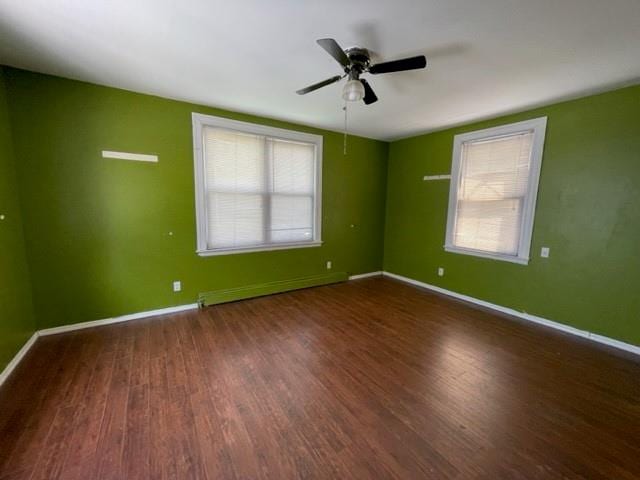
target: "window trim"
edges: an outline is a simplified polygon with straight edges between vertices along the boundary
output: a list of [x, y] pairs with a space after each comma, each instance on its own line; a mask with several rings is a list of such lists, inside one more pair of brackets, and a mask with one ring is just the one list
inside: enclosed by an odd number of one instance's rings
[[[445, 243], [444, 248], [447, 252], [456, 253], [511, 262], [525, 265], [529, 263], [536, 204], [546, 129], [547, 117], [533, 119], [461, 134], [454, 136], [452, 160], [451, 178], [448, 207]], [[526, 131], [533, 131], [534, 138], [532, 144], [530, 173], [521, 226], [521, 233], [518, 246], [518, 253], [514, 255], [501, 254], [455, 246], [452, 242], [457, 211], [457, 200], [461, 171], [461, 156], [463, 143], [470, 141], [495, 138], [517, 134]]]
[[[210, 256], [302, 248], [317, 247], [322, 245], [321, 229], [322, 225], [322, 180], [323, 136], [273, 127], [193, 112], [192, 119], [194, 162], [194, 172], [197, 240], [196, 253], [200, 256]], [[230, 247], [213, 249], [207, 248], [207, 225], [206, 202], [205, 173], [205, 163], [202, 134], [202, 129], [206, 126], [220, 128], [285, 140], [311, 143], [315, 145], [314, 199], [314, 238], [308, 241], [254, 245], [243, 247]]]

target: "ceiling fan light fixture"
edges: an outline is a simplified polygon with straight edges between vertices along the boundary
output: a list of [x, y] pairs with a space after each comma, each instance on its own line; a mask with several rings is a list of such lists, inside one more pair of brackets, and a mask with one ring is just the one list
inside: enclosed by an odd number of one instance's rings
[[345, 50], [332, 38], [317, 39], [318, 44], [332, 57], [337, 61], [344, 73], [313, 84], [296, 91], [297, 95], [304, 95], [337, 82], [348, 76], [348, 82], [343, 86], [342, 97], [345, 101], [354, 102], [362, 100], [366, 105], [370, 105], [378, 101], [378, 97], [366, 79], [359, 80], [361, 74], [370, 74], [374, 75], [426, 68], [427, 62], [425, 56], [421, 55], [374, 64], [371, 64], [370, 52], [365, 48], [355, 46]]
[[345, 101], [349, 101], [353, 102], [362, 100], [364, 96], [365, 92], [364, 87], [360, 81], [361, 80], [351, 79], [344, 86], [342, 96]]

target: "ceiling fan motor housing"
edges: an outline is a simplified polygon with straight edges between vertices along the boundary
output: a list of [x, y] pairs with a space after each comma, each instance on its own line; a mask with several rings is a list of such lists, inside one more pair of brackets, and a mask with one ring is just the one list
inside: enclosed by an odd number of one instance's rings
[[367, 49], [359, 47], [351, 47], [344, 50], [351, 64], [349, 67], [345, 68], [346, 73], [350, 74], [350, 77], [358, 78], [359, 74], [366, 72], [370, 65], [370, 55]]

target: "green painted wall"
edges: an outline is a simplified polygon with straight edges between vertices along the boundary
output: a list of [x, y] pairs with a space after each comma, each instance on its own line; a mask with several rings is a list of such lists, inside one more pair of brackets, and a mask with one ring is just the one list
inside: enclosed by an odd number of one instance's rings
[[23, 230], [16, 181], [14, 156], [6, 98], [5, 77], [4, 69], [0, 68], [0, 215], [6, 216], [0, 223], [0, 373], [35, 330], [28, 270], [25, 253]]
[[[635, 344], [640, 344], [640, 86], [624, 89], [474, 124], [393, 142], [389, 152], [384, 266], [385, 270], [501, 305]], [[532, 244], [532, 259], [527, 266], [444, 252], [449, 181], [423, 182], [424, 174], [450, 173], [453, 136], [460, 133], [547, 115], [548, 122]], [[539, 258], [541, 246], [551, 247], [550, 259]], [[445, 267], [445, 277], [437, 277], [437, 269]]]
[[[333, 261], [333, 271], [345, 271], [353, 274], [381, 270], [388, 143], [350, 136], [348, 155], [343, 155], [341, 134], [59, 78], [7, 68], [10, 109], [16, 155], [19, 160], [18, 175], [38, 328], [44, 328], [195, 302], [199, 292], [326, 273], [325, 261]], [[323, 247], [200, 258], [196, 253], [193, 166], [191, 112], [200, 112], [324, 135], [323, 184]], [[102, 149], [159, 154], [159, 164], [102, 159], [100, 155]], [[172, 280], [183, 281], [183, 292], [172, 293]]]

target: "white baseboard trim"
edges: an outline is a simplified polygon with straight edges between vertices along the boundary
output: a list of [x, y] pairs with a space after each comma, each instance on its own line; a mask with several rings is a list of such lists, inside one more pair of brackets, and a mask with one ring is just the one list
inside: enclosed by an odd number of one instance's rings
[[[84, 329], [112, 324], [134, 320], [149, 317], [176, 313], [198, 308], [198, 303], [184, 305], [153, 310], [104, 319], [73, 324], [43, 329], [35, 332], [0, 374], [0, 387], [33, 345], [39, 336], [45, 336], [59, 334]], [[382, 271], [366, 273], [350, 276], [348, 280], [352, 280], [382, 275]]]
[[28, 352], [35, 343], [40, 334], [36, 330], [32, 335], [6, 366], [0, 374], [0, 387], [1, 387]]
[[348, 280], [354, 280], [371, 277], [384, 275], [382, 271], [374, 271], [374, 272], [352, 275], [348, 277]]
[[128, 321], [149, 317], [170, 314], [198, 308], [198, 303], [183, 305], [153, 310], [104, 319], [79, 323], [43, 329], [38, 332], [40, 336], [44, 336], [58, 334], [78, 330]]
[[[385, 271], [378, 271], [350, 276], [348, 280], [353, 280], [383, 275], [410, 284], [475, 304], [519, 318], [581, 337], [635, 354], [640, 356], [640, 346], [630, 344], [604, 336], [572, 327], [540, 317], [495, 304], [406, 277]], [[198, 303], [165, 308], [142, 312], [111, 318], [56, 327], [36, 331], [23, 346], [0, 374], [0, 388], [6, 380], [35, 343], [39, 336], [46, 336], [94, 327], [129, 321], [143, 318], [181, 312], [198, 308]]]
[[94, 327], [129, 321], [149, 317], [163, 315], [185, 311], [198, 308], [198, 303], [182, 305], [125, 315], [117, 317], [62, 326], [44, 329], [36, 331], [18, 352], [0, 374], [0, 387], [10, 375], [24, 357], [40, 336], [44, 336], [57, 334]]
[[[0, 374], [0, 388], [6, 380], [31, 348], [39, 337], [64, 333], [84, 329], [112, 324], [144, 318], [181, 312], [198, 308], [198, 303], [183, 305], [141, 312], [110, 318], [67, 325], [43, 329], [34, 332], [33, 334], [8, 364]], [[352, 280], [382, 275], [383, 271], [377, 271], [368, 273], [350, 276], [348, 280]]]
[[586, 338], [592, 341], [603, 344], [635, 354], [640, 356], [640, 346], [630, 344], [604, 336], [587, 331], [578, 329], [567, 325], [524, 312], [520, 312], [510, 308], [494, 304], [469, 296], [462, 294], [406, 277], [385, 271], [381, 274], [383, 275], [410, 284], [475, 304], [528, 321], [539, 324], [574, 335]]

